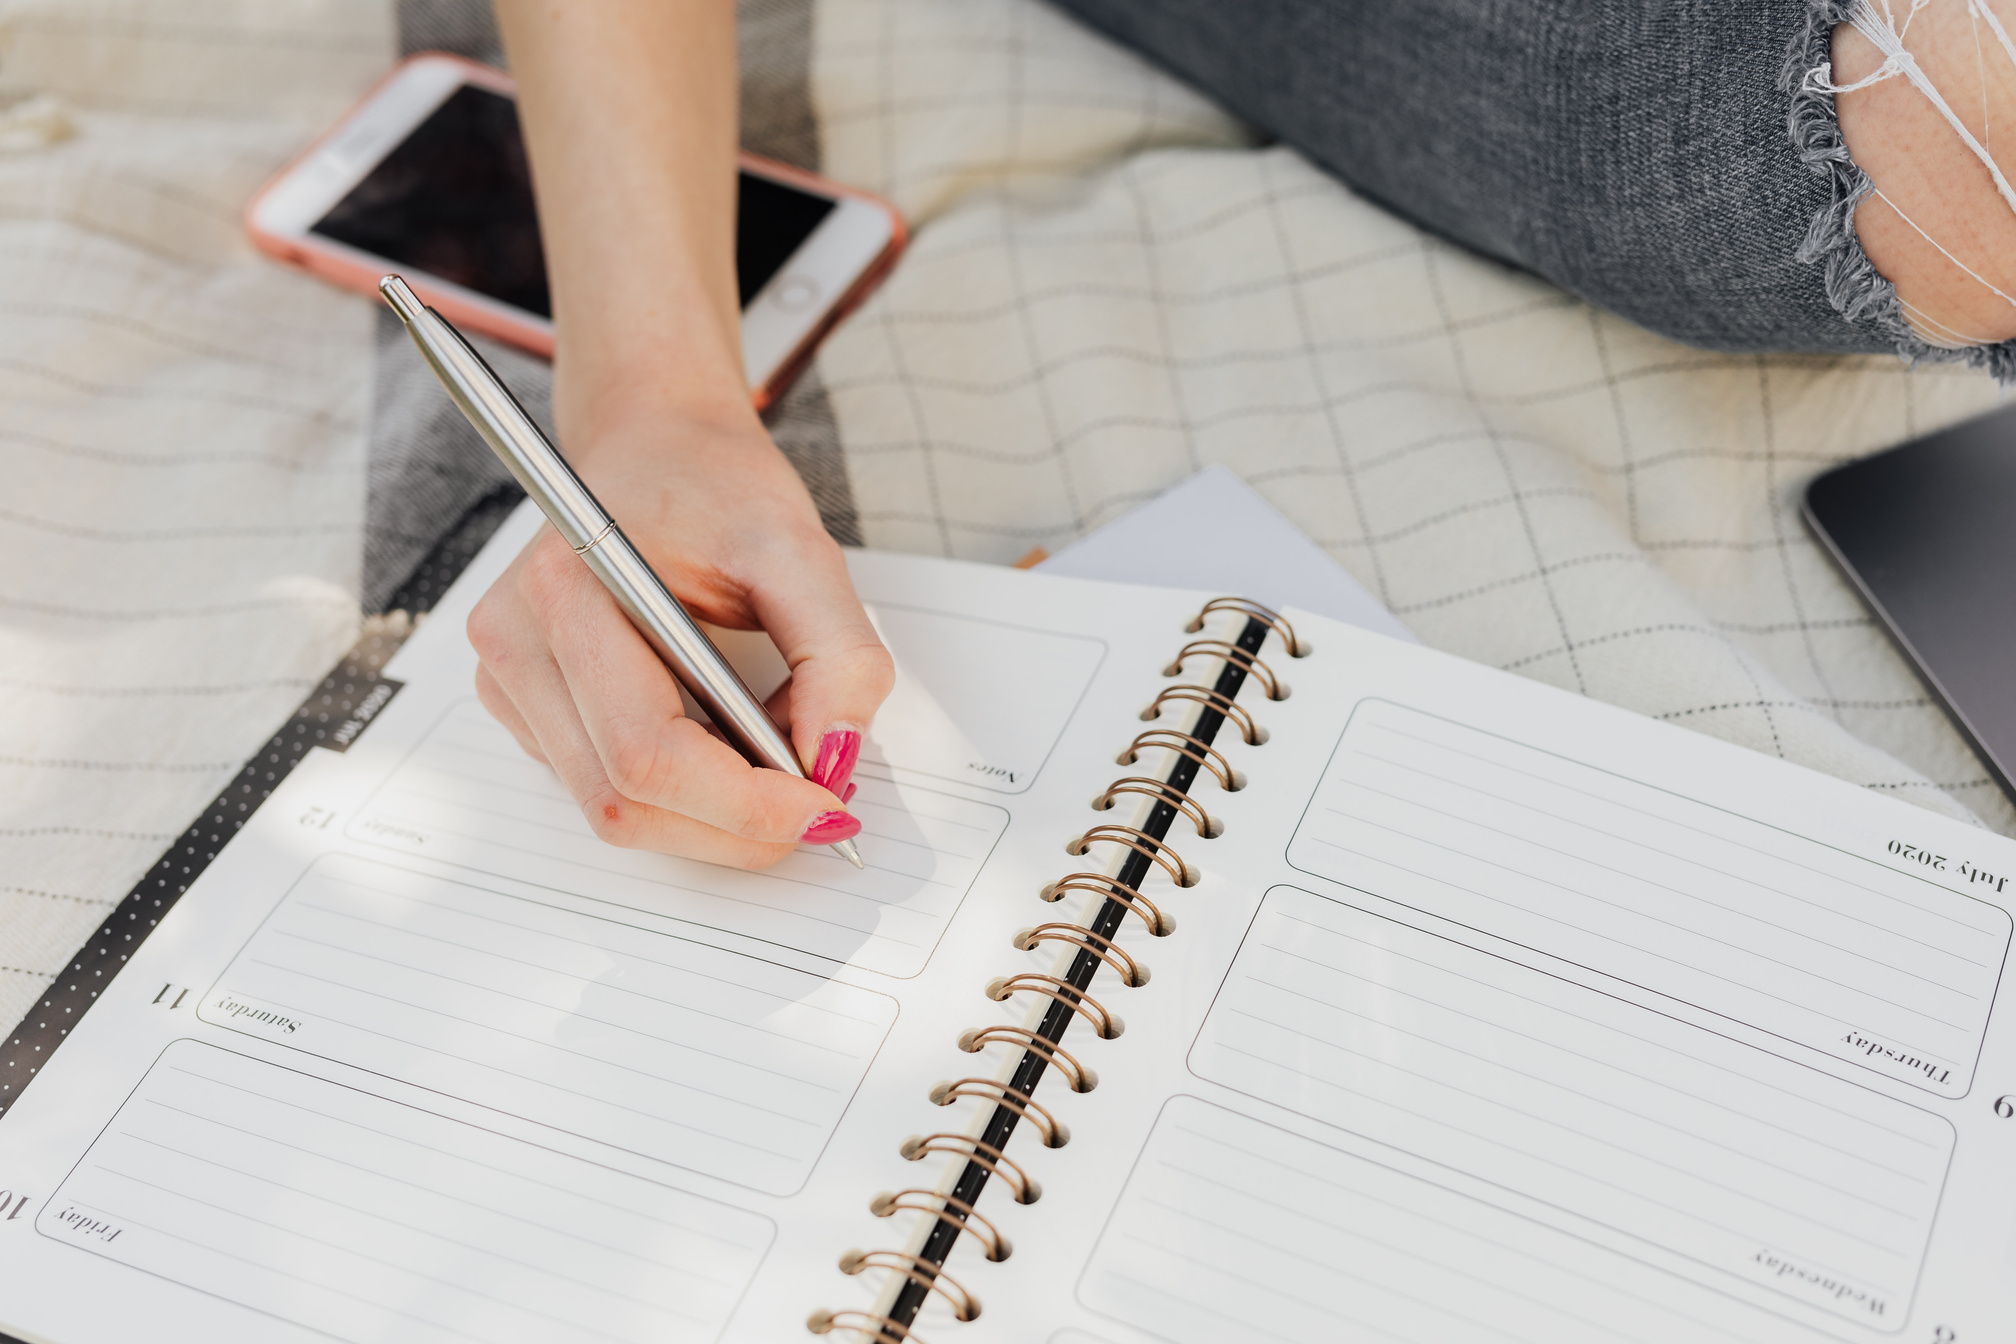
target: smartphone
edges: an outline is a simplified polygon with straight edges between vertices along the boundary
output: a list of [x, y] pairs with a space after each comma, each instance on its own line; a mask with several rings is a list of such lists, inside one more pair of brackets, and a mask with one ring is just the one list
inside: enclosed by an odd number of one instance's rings
[[1804, 517], [2003, 789], [2016, 799], [2016, 524], [2016, 406], [1822, 473], [1804, 492]]
[[[260, 250], [341, 286], [374, 296], [383, 274], [398, 271], [424, 300], [458, 324], [550, 358], [554, 339], [547, 277], [528, 167], [509, 74], [453, 55], [429, 53], [407, 59], [257, 194], [245, 213], [248, 233]], [[826, 332], [871, 291], [893, 264], [905, 241], [905, 226], [894, 208], [876, 197], [746, 153], [741, 160], [736, 244], [745, 368], [759, 409], [775, 400], [807, 361]]]

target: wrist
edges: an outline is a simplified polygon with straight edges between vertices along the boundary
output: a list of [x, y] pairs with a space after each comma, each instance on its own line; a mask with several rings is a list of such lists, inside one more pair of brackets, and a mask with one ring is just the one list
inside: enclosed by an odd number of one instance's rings
[[648, 368], [625, 373], [606, 371], [591, 379], [574, 376], [564, 364], [556, 373], [556, 421], [570, 459], [578, 466], [598, 470], [641, 458], [663, 465], [687, 453], [716, 452], [724, 444], [766, 434], [736, 366], [702, 378], [667, 378]]
[[719, 431], [741, 431], [760, 427], [741, 362], [740, 309], [723, 309], [696, 286], [669, 274], [613, 293], [603, 286], [590, 307], [567, 303], [556, 293], [555, 411], [561, 433], [593, 452], [604, 439], [623, 437], [642, 424], [683, 423]]

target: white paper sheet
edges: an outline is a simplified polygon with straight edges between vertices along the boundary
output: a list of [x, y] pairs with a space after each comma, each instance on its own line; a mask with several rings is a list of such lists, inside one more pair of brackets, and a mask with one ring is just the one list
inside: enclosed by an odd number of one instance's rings
[[[548, 768], [529, 760], [469, 695], [474, 660], [460, 631], [469, 606], [538, 522], [517, 516], [386, 671], [404, 686], [346, 753], [312, 752], [173, 911], [0, 1126], [0, 1186], [30, 1197], [0, 1246], [0, 1327], [32, 1339], [129, 1340], [142, 1325], [165, 1338], [242, 1339], [717, 1338], [728, 1319], [749, 1339], [796, 1329], [827, 1288], [861, 1299], [880, 1285], [833, 1271], [842, 1243], [907, 1235], [865, 1212], [873, 1182], [936, 1181], [942, 1161], [911, 1168], [894, 1152], [944, 1055], [982, 1076], [1011, 1060], [1006, 1046], [968, 1057], [951, 1049], [958, 1027], [1022, 1019], [1023, 1003], [990, 1004], [980, 995], [1064, 836], [1091, 823], [1085, 786], [1112, 753], [1075, 723], [1130, 721], [1158, 685], [1158, 663], [1200, 603], [1195, 595], [1063, 582], [980, 566], [857, 555], [857, 582], [899, 664], [898, 689], [870, 737], [857, 778], [863, 872], [812, 846], [757, 874], [603, 845]], [[521, 1229], [453, 1158], [481, 1153], [485, 1162], [612, 1203], [610, 1251], [553, 1242], [565, 1209]], [[644, 1219], [678, 1220], [694, 1240], [626, 1253]], [[443, 1158], [423, 1184], [406, 1169], [418, 1144]], [[666, 1285], [667, 1263], [707, 1279], [690, 1293]], [[590, 1277], [541, 1273], [603, 1254]]]
[[[2016, 845], [1744, 751], [1316, 616], [1292, 613], [1311, 655], [1262, 650], [1292, 695], [1241, 694], [1267, 740], [1215, 742], [1247, 788], [1194, 787], [1217, 839], [1179, 820], [1168, 842], [1203, 880], [1143, 886], [1177, 924], [1166, 938], [1130, 918], [1117, 941], [1153, 971], [1138, 989], [1102, 971], [1091, 992], [1127, 1024], [1111, 1041], [1075, 1027], [1065, 1045], [1102, 1080], [1084, 1095], [1047, 1080], [1037, 1098], [1073, 1135], [1053, 1150], [1022, 1127], [1007, 1154], [1045, 1187], [1029, 1206], [990, 1186], [980, 1206], [1016, 1247], [996, 1265], [963, 1238], [947, 1267], [986, 1307], [967, 1325], [934, 1296], [917, 1325], [927, 1340], [1380, 1339], [1411, 1341], [1992, 1339], [2016, 1314], [2009, 1281], [2016, 1089], [2016, 1040], [1994, 1006], [2008, 947]], [[38, 1344], [576, 1338], [751, 1341], [796, 1338], [813, 1308], [872, 1309], [889, 1276], [839, 1272], [845, 1249], [916, 1246], [929, 1221], [870, 1212], [877, 1191], [937, 1189], [957, 1163], [902, 1160], [904, 1135], [967, 1132], [985, 1104], [931, 1105], [932, 1084], [1012, 1068], [1009, 1047], [959, 1053], [963, 1028], [1028, 1022], [1034, 996], [990, 1003], [982, 986], [1059, 960], [1011, 946], [1017, 928], [1082, 916], [1092, 898], [1043, 905], [1044, 884], [1112, 857], [1064, 852], [1089, 825], [1137, 816], [1093, 807], [1107, 781], [1167, 766], [1166, 752], [1119, 765], [1148, 705], [1181, 644], [1238, 628], [1186, 632], [1199, 595], [858, 554], [855, 577], [905, 673], [862, 767], [865, 874], [810, 849], [757, 876], [602, 846], [554, 781], [471, 704], [460, 614], [529, 528], [520, 519], [387, 671], [406, 685], [346, 754], [313, 752], [148, 939], [0, 1126], [0, 1183], [26, 1212], [0, 1220], [0, 1328]]]
[[1277, 609], [1293, 606], [1413, 643], [1419, 639], [1369, 590], [1230, 468], [1214, 463], [1041, 562], [1039, 572], [1104, 581], [1193, 588], [1247, 596]]

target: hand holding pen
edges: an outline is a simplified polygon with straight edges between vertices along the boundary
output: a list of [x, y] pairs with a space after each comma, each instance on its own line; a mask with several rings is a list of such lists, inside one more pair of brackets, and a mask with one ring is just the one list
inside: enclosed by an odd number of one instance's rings
[[[829, 845], [859, 866], [851, 838], [861, 827], [844, 809], [864, 724], [887, 692], [893, 671], [846, 578], [845, 566], [794, 473], [766, 438], [710, 446], [736, 455], [733, 470], [669, 471], [662, 442], [642, 473], [608, 471], [596, 482], [604, 495], [660, 535], [670, 532], [710, 563], [668, 570], [712, 618], [766, 628], [794, 671], [774, 705], [789, 710], [798, 747], [787, 740], [648, 562], [466, 342], [393, 276], [380, 286], [451, 396], [552, 522], [471, 615], [470, 634], [480, 656], [478, 694], [527, 751], [554, 767], [604, 840], [743, 866], [766, 866], [800, 843]], [[668, 667], [714, 720], [725, 743], [685, 716]]]

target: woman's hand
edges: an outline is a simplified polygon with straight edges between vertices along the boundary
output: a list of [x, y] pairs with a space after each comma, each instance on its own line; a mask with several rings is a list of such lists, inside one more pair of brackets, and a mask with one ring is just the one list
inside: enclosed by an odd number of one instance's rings
[[751, 765], [685, 714], [671, 674], [572, 550], [546, 529], [481, 601], [469, 621], [482, 701], [527, 750], [555, 769], [605, 841], [748, 867], [777, 862], [797, 843], [832, 843], [860, 830], [843, 808], [863, 732], [892, 685], [893, 668], [853, 592], [839, 548], [825, 533], [807, 492], [754, 414], [741, 363], [734, 247], [736, 196], [736, 68], [733, 0], [599, 0], [594, 4], [498, 0], [533, 173], [556, 322], [555, 413], [563, 452], [625, 533], [693, 615], [721, 626], [767, 630], [793, 671], [773, 705], [814, 783]]
[[718, 625], [768, 631], [793, 673], [772, 705], [816, 783], [755, 767], [685, 714], [672, 675], [571, 548], [547, 527], [480, 602], [468, 624], [481, 661], [477, 682], [481, 700], [529, 753], [553, 766], [599, 835], [611, 843], [746, 867], [774, 864], [799, 843], [830, 843], [859, 831], [843, 807], [863, 730], [890, 689], [893, 667], [853, 592], [840, 549], [826, 533], [798, 477], [750, 411], [744, 424], [707, 424], [658, 415], [606, 431], [586, 458], [583, 475], [646, 558], [696, 617]]

